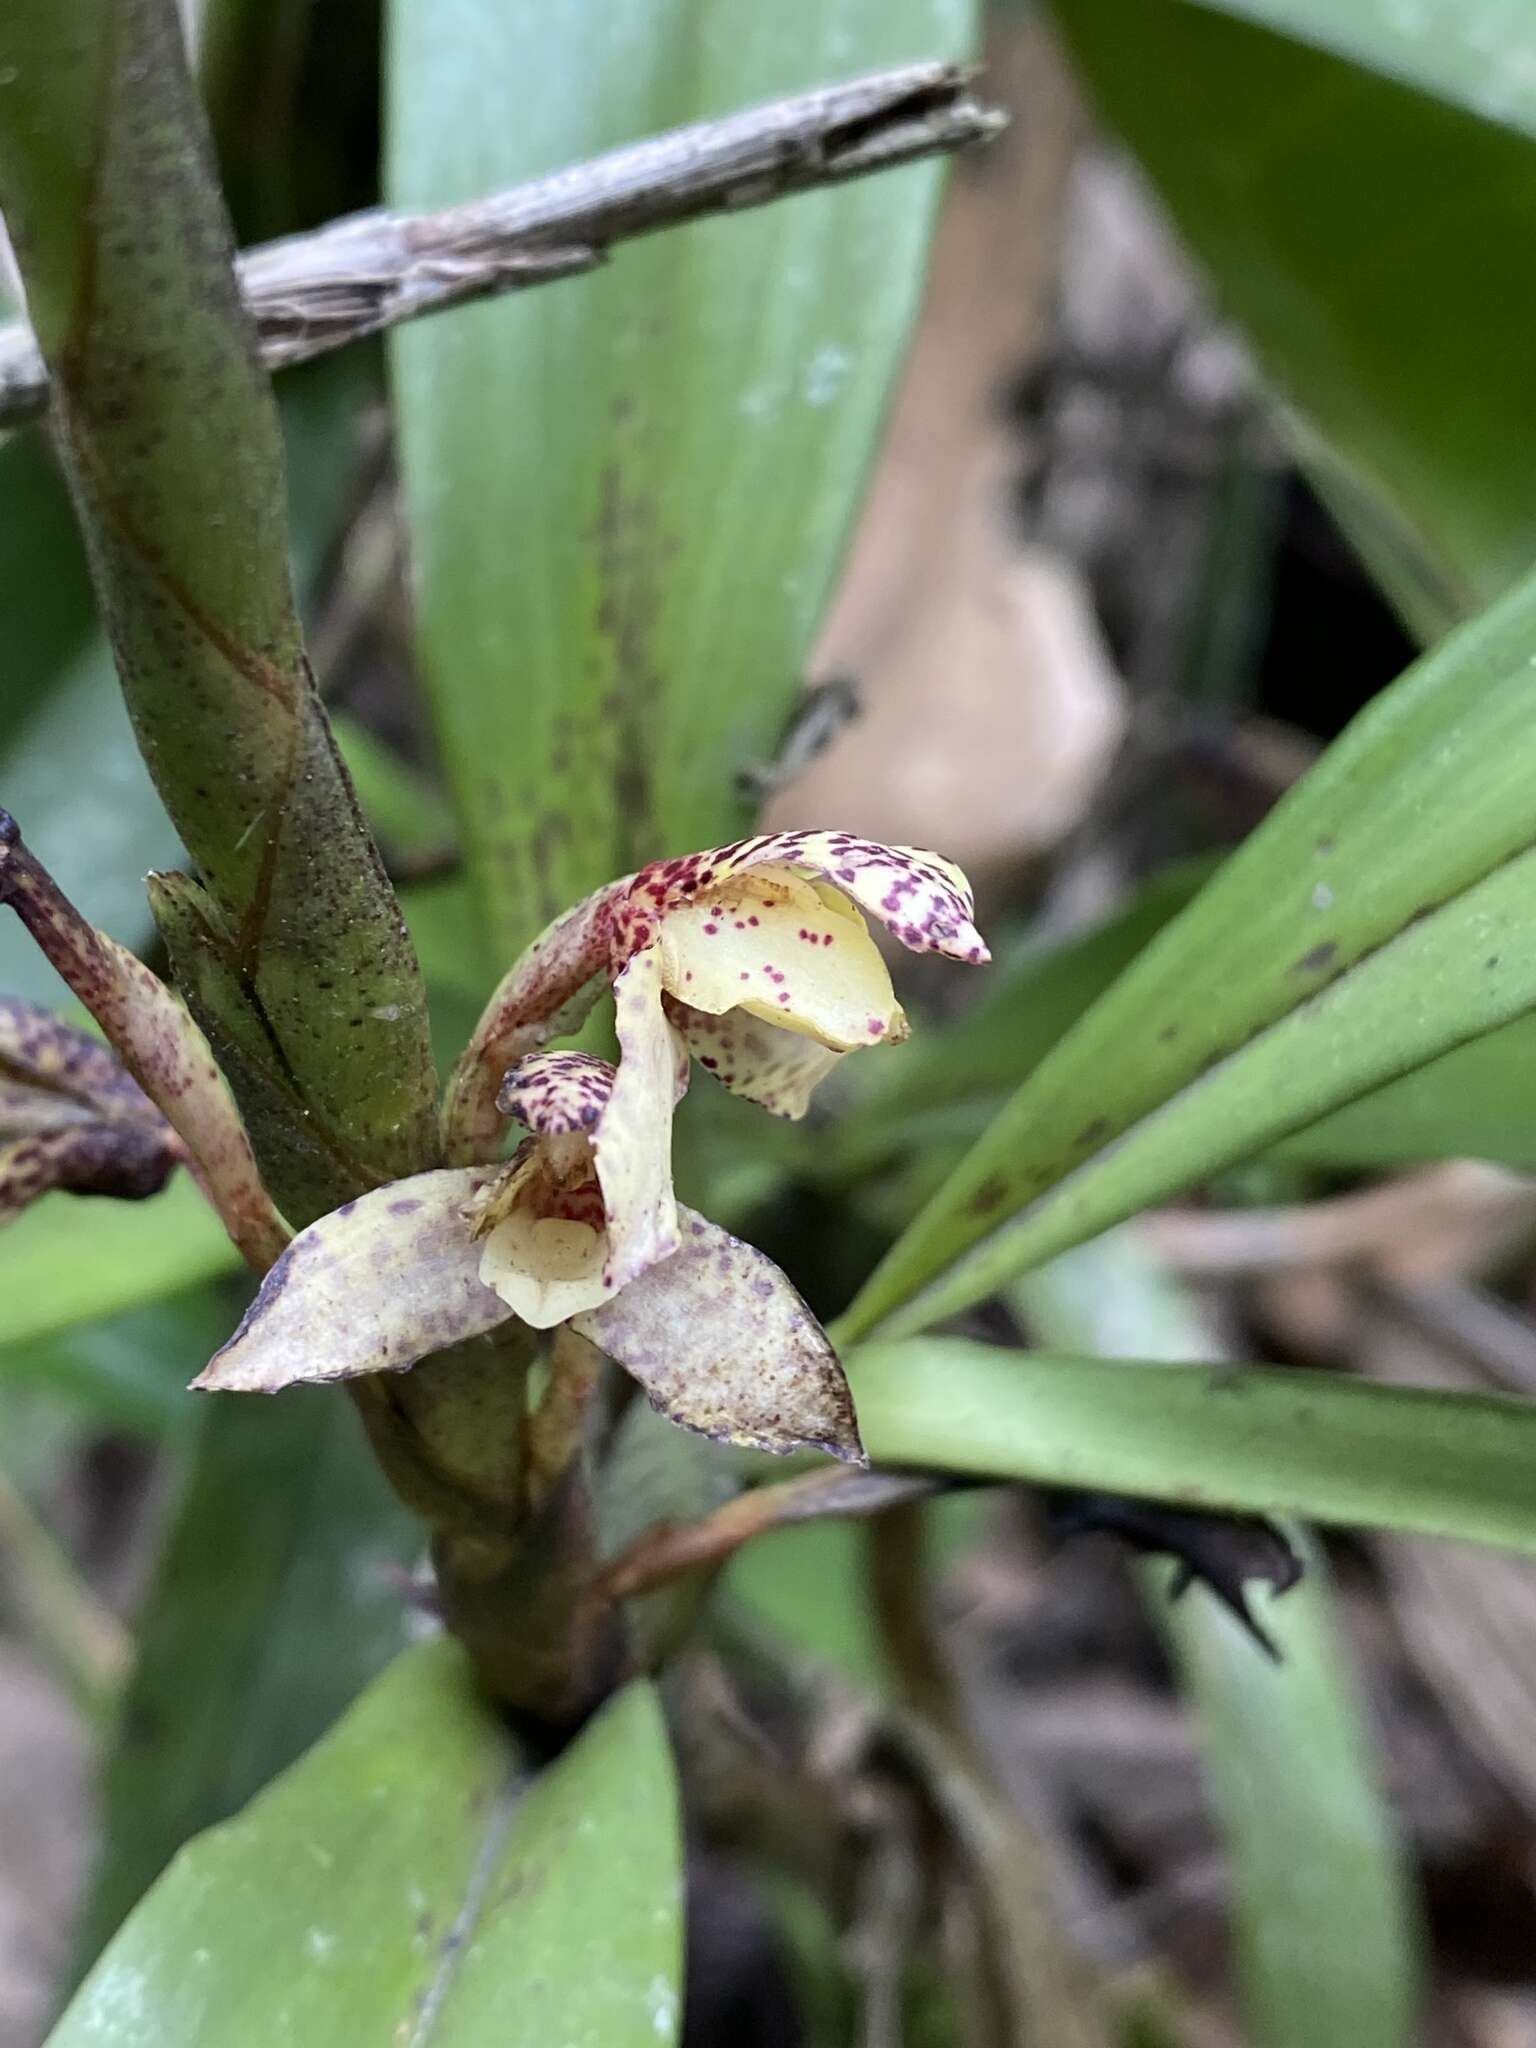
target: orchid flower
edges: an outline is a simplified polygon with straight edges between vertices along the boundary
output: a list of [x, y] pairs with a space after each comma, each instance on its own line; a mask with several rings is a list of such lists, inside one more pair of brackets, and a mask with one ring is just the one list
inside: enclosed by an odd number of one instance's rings
[[[428, 1354], [495, 1328], [512, 1316], [541, 1329], [567, 1324], [630, 1372], [668, 1419], [721, 1440], [778, 1453], [809, 1445], [863, 1463], [852, 1405], [840, 1364], [815, 1318], [784, 1274], [766, 1256], [688, 1209], [679, 1209], [678, 1245], [648, 1258], [615, 1241], [614, 1203], [622, 1214], [631, 1148], [609, 1149], [616, 1070], [606, 1061], [570, 1052], [525, 1057], [508, 1076], [501, 1101], [531, 1132], [509, 1163], [440, 1170], [410, 1177], [360, 1197], [300, 1233], [270, 1272], [240, 1328], [194, 1384], [213, 1390], [262, 1391], [409, 1367]], [[687, 1065], [669, 1036], [667, 1087], [686, 1085]]]
[[977, 964], [990, 957], [973, 921], [972, 893], [960, 869], [936, 855], [833, 833], [786, 832], [653, 864], [587, 898], [536, 940], [497, 990], [449, 1087], [444, 1126], [454, 1156], [484, 1157], [500, 1139], [496, 1081], [516, 1057], [577, 1025], [606, 982], [613, 986], [621, 1060], [616, 1080], [593, 1128], [593, 1144], [610, 1194], [605, 1282], [618, 1286], [675, 1250], [681, 1238], [669, 1169], [678, 1043], [726, 1087], [785, 1117], [803, 1116], [815, 1088], [847, 1052], [904, 1038], [908, 1029], [885, 964], [866, 927], [866, 912], [907, 947]]

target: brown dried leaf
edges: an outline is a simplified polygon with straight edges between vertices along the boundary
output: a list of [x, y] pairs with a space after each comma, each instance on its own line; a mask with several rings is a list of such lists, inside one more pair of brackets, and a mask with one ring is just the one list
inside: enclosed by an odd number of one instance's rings
[[[31, 853], [10, 815], [0, 810], [0, 902], [9, 903], [51, 963], [94, 1018], [133, 1079], [180, 1137], [203, 1187], [234, 1242], [256, 1271], [266, 1272], [289, 1236], [261, 1180], [240, 1115], [200, 1030], [178, 998], [134, 955], [88, 923]], [[110, 1093], [119, 1085], [94, 1056], [88, 1064], [78, 1046], [73, 1051], [79, 1067]], [[28, 1057], [42, 1064], [66, 1061], [65, 1049], [35, 1043]]]
[[492, 1167], [436, 1170], [402, 1180], [353, 1200], [301, 1232], [274, 1265], [236, 1333], [192, 1384], [202, 1390], [274, 1393], [289, 1385], [325, 1383], [381, 1371], [403, 1371], [427, 1355], [483, 1333], [510, 1319], [507, 1305], [478, 1279], [482, 1247], [472, 1236], [464, 1212], [468, 1201], [503, 1169]]
[[155, 1108], [109, 1048], [45, 1008], [18, 998], [0, 996], [0, 1077], [34, 1090], [41, 1090], [107, 1116], [159, 1121]]
[[152, 1124], [102, 1120], [72, 1127], [35, 1132], [0, 1146], [0, 1225], [10, 1221], [38, 1198], [54, 1189], [135, 1201], [157, 1194], [185, 1154], [170, 1128], [158, 1119]]
[[679, 1425], [720, 1440], [777, 1454], [816, 1447], [850, 1463], [866, 1464], [847, 1380], [823, 1329], [785, 1275], [766, 1255], [692, 1212], [682, 1208], [683, 1248], [630, 1283], [608, 1303], [572, 1318], [572, 1326], [630, 1372], [659, 1411]]
[[99, 1121], [95, 1112], [73, 1098], [6, 1079], [0, 1070], [0, 1139], [5, 1141], [46, 1131], [81, 1128]]

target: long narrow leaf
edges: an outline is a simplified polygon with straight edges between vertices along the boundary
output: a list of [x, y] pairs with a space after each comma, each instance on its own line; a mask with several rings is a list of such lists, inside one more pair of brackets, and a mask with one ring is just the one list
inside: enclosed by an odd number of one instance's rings
[[[1523, 453], [1536, 429], [1536, 387], [1527, 370], [1536, 286], [1524, 253], [1536, 185], [1529, 18], [1492, 0], [1435, 0], [1400, 8], [1391, 0], [1238, 0], [1223, 13], [1182, 0], [1054, 0], [1053, 11], [1102, 113], [1141, 157], [1228, 310], [1244, 325], [1273, 380], [1329, 444], [1325, 470], [1343, 461], [1351, 483], [1335, 502], [1375, 502], [1379, 522], [1406, 535], [1437, 571], [1443, 623], [1495, 597], [1526, 571], [1536, 551], [1536, 486]], [[1284, 35], [1231, 15], [1261, 16]], [[1308, 33], [1327, 49], [1290, 39]]]
[[882, 1264], [845, 1319], [843, 1335], [922, 1325], [1221, 1166], [1255, 1151], [1536, 1006], [1535, 726], [1530, 719], [1532, 659], [1536, 652], [1536, 577], [1419, 662], [1364, 712], [1201, 893], [1043, 1060]]
[[[1272, 1663], [1220, 1603], [1201, 1591], [1170, 1601], [1165, 1566], [1146, 1563], [1139, 1576], [1196, 1714], [1212, 1802], [1233, 1869], [1235, 1926], [1242, 1982], [1253, 2039], [1264, 2048], [1401, 2048], [1413, 2035], [1417, 1986], [1412, 1907], [1404, 1848], [1382, 1795], [1358, 1686], [1354, 1684], [1320, 1545], [1292, 1527], [1307, 1564], [1301, 1583], [1275, 1599], [1264, 1585], [1248, 1587], [1280, 1656]], [[1009, 1298], [1035, 1338], [1054, 1345], [1080, 1343], [1113, 1353], [1139, 1348], [1187, 1358], [1215, 1353], [1207, 1322], [1127, 1232], [1073, 1252], [1020, 1282]]]
[[1522, 7], [1507, 0], [1420, 0], [1409, 9], [1396, 0], [1354, 0], [1339, 6], [1335, 0], [1196, 0], [1214, 11], [1231, 14], [1352, 60], [1364, 70], [1403, 81], [1486, 120], [1499, 121], [1536, 139], [1536, 73], [1520, 59], [1529, 53], [1529, 20]]
[[1133, 1494], [1190, 1505], [1442, 1535], [1536, 1552], [1536, 1406], [1510, 1398], [1385, 1387], [1323, 1372], [1231, 1365], [1151, 1363], [1134, 1373], [1118, 1360], [1025, 1353], [956, 1338], [925, 1337], [860, 1347], [847, 1363], [864, 1440], [872, 1462]]

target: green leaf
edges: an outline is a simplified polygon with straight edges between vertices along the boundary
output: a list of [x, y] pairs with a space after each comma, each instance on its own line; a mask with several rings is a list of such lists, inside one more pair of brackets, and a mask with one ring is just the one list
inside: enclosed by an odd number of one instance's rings
[[[1326, 20], [1332, 47], [1387, 58], [1383, 17], [1398, 16], [1391, 47], [1415, 43], [1414, 89], [1373, 69], [1181, 0], [1057, 0], [1053, 11], [1100, 109], [1144, 161], [1184, 235], [1276, 382], [1438, 568], [1445, 612], [1467, 612], [1501, 592], [1536, 557], [1536, 484], [1524, 453], [1536, 431], [1536, 383], [1529, 375], [1527, 337], [1536, 321], [1536, 280], [1524, 255], [1536, 186], [1536, 145], [1501, 120], [1531, 118], [1533, 85], [1516, 77], [1515, 44], [1528, 42], [1528, 26], [1512, 11], [1500, 36], [1489, 0], [1432, 0], [1427, 8], [1395, 9], [1392, 0], [1267, 0], [1252, 10], [1303, 35]], [[1497, 119], [1481, 119], [1431, 92], [1472, 101]]]
[[1536, 1172], [1536, 1020], [1523, 1018], [1457, 1050], [1293, 1135], [1276, 1148], [1283, 1159], [1339, 1169], [1396, 1165], [1437, 1158], [1474, 1157]]
[[95, 1424], [157, 1438], [189, 1434], [198, 1409], [187, 1393], [188, 1382], [228, 1333], [239, 1292], [205, 1283], [152, 1305], [101, 1318], [0, 1346], [0, 1399], [13, 1389], [36, 1388], [71, 1406]]
[[[1185, 907], [1212, 868], [1202, 860], [1163, 870], [1106, 921], [1053, 946], [1031, 945], [998, 968], [980, 1002], [949, 1023], [930, 1022], [904, 1044], [857, 1072], [864, 1087], [838, 1122], [836, 1146], [808, 1144], [797, 1170], [845, 1185], [899, 1152], [919, 1151], [930, 1190], [1040, 1060], [1159, 930]], [[1536, 1172], [1536, 1020], [1522, 1018], [1454, 1050], [1281, 1141], [1272, 1155], [1294, 1163], [1341, 1169], [1405, 1164], [1428, 1159], [1474, 1157]]]
[[1134, 1372], [1119, 1360], [1024, 1353], [961, 1339], [926, 1337], [859, 1347], [847, 1364], [866, 1447], [873, 1462], [1140, 1495], [1202, 1508], [1303, 1517], [1325, 1523], [1418, 1531], [1536, 1552], [1536, 1406], [1515, 1399], [1387, 1387], [1324, 1372], [1233, 1365], [1149, 1363]]
[[1536, 1006], [1536, 824], [1529, 799], [1536, 743], [1530, 708], [1536, 629], [1536, 578], [1426, 656], [1370, 705], [1207, 886], [1040, 1063], [878, 1269], [841, 1326], [845, 1339], [875, 1326], [918, 1328], [1158, 1200]]
[[265, 2048], [266, 2043], [397, 2042], [404, 2048], [543, 2048], [561, 2042], [652, 2048], [677, 2040], [681, 1970], [680, 1841], [666, 1734], [652, 1690], [638, 1682], [609, 1702], [560, 1757], [533, 1778], [501, 1722], [477, 1698], [461, 1652], [441, 1641], [402, 1656], [325, 1740], [232, 1822], [189, 1847], [113, 1942], [51, 2036], [53, 2048]]
[[[1190, 861], [1161, 871], [1105, 922], [1053, 945], [1031, 944], [1000, 963], [980, 1001], [949, 1022], [928, 1022], [909, 1040], [857, 1072], [860, 1091], [838, 1121], [836, 1146], [808, 1141], [796, 1170], [838, 1186], [860, 1180], [896, 1154], [916, 1152], [930, 1193], [1029, 1072], [1159, 930], [1184, 908], [1212, 870], [1207, 861]], [[1452, 1051], [1279, 1142], [1272, 1157], [1336, 1169], [1397, 1165], [1430, 1159], [1476, 1157], [1536, 1172], [1536, 1020], [1522, 1018]]]
[[1536, 74], [1529, 64], [1529, 20], [1518, 0], [1419, 0], [1409, 8], [1394, 0], [1258, 0], [1198, 0], [1212, 10], [1240, 17], [1346, 58], [1368, 70], [1397, 79], [1491, 121], [1498, 121], [1536, 138]]
[[1416, 2037], [1418, 1993], [1412, 1912], [1405, 1894], [1402, 1852], [1380, 1796], [1361, 1721], [1358, 1685], [1338, 1628], [1325, 1559], [1315, 1543], [1303, 1543], [1307, 1576], [1280, 1600], [1263, 1587], [1251, 1590], [1257, 1612], [1281, 1654], [1278, 1667], [1264, 1660], [1236, 1619], [1208, 1599], [1196, 1611], [1186, 1600], [1166, 1606], [1163, 1619], [1182, 1684], [1197, 1708], [1210, 1791], [1234, 1860], [1242, 1907], [1237, 1922], [1238, 1967], [1257, 2048], [1399, 2048]]
[[184, 1487], [139, 1625], [139, 1654], [102, 1780], [104, 1844], [84, 1918], [81, 1952], [89, 1961], [189, 1835], [231, 1813], [317, 1738], [405, 1640], [406, 1607], [398, 1575], [422, 1546], [420, 1528], [387, 1491], [347, 1402], [324, 1393], [251, 1404], [196, 1399], [196, 1427]]
[[926, 1023], [909, 1039], [855, 1070], [862, 1090], [838, 1123], [836, 1147], [808, 1146], [808, 1163], [813, 1173], [821, 1165], [839, 1179], [861, 1177], [870, 1167], [929, 1129], [954, 1128], [960, 1120], [939, 1114], [965, 1108], [993, 1107], [1014, 1088], [1173, 916], [1186, 907], [1213, 869], [1208, 859], [1173, 864], [1153, 878], [1121, 909], [1094, 928], [1054, 945], [1027, 944], [988, 974], [979, 998], [950, 1023]]
[[125, 11], [110, 0], [21, 0], [0, 18], [0, 63], [10, 76], [10, 112], [0, 136], [0, 192], [20, 257], [35, 331], [53, 378], [54, 419], [130, 710], [150, 770], [222, 920], [222, 938], [247, 1009], [310, 1109], [330, 1122], [353, 1157], [348, 1188], [430, 1163], [434, 1092], [422, 985], [400, 915], [334, 749], [303, 652], [288, 574], [281, 449], [269, 388], [257, 372], [231, 266], [230, 240], [174, 9], [145, 0]]
[[[772, 753], [838, 563], [918, 296], [938, 175], [920, 166], [624, 248], [603, 271], [521, 299], [456, 312], [392, 336], [404, 484], [416, 555], [421, 657], [484, 911], [490, 959], [505, 965], [552, 915], [609, 878], [655, 856], [731, 838], [749, 823], [736, 773]], [[523, 0], [393, 0], [388, 98], [390, 198], [413, 209], [463, 200], [653, 132], [888, 64], [965, 54], [973, 29], [973, 0], [785, 0], [771, 8], [705, 8], [693, 0], [576, 0], [554, 11]]]
[[62, 1195], [46, 1197], [0, 1231], [0, 1346], [8, 1347], [165, 1298], [203, 1280], [238, 1270], [241, 1261], [190, 1176], [178, 1173], [158, 1196], [138, 1203]]
[[[1294, 1525], [1288, 1534], [1306, 1560], [1303, 1580], [1277, 1599], [1263, 1583], [1246, 1591], [1280, 1655], [1270, 1663], [1223, 1605], [1201, 1588], [1171, 1599], [1167, 1564], [1145, 1564], [1138, 1575], [1197, 1715], [1211, 1798], [1235, 1879], [1235, 1928], [1249, 2033], [1262, 2048], [1399, 2048], [1413, 2036], [1418, 1983], [1405, 1852], [1381, 1792], [1358, 1689], [1349, 1668], [1322, 1550]], [[1210, 1325], [1128, 1231], [1076, 1250], [1020, 1282], [1009, 1297], [1034, 1339], [1053, 1345], [1081, 1344], [1114, 1354], [1151, 1350], [1170, 1358], [1213, 1354]]]

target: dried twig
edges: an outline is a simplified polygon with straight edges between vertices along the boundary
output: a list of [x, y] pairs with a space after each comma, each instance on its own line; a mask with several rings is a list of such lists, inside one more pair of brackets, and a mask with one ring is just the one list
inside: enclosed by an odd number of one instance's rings
[[[291, 365], [423, 314], [594, 268], [613, 244], [720, 212], [740, 210], [954, 149], [996, 133], [1002, 118], [971, 100], [961, 68], [933, 63], [885, 71], [667, 133], [478, 201], [428, 215], [402, 216], [374, 210], [250, 252], [239, 262], [240, 284], [257, 329], [261, 359], [269, 369]], [[48, 395], [46, 370], [28, 327], [17, 322], [0, 330], [0, 428], [43, 412]]]

